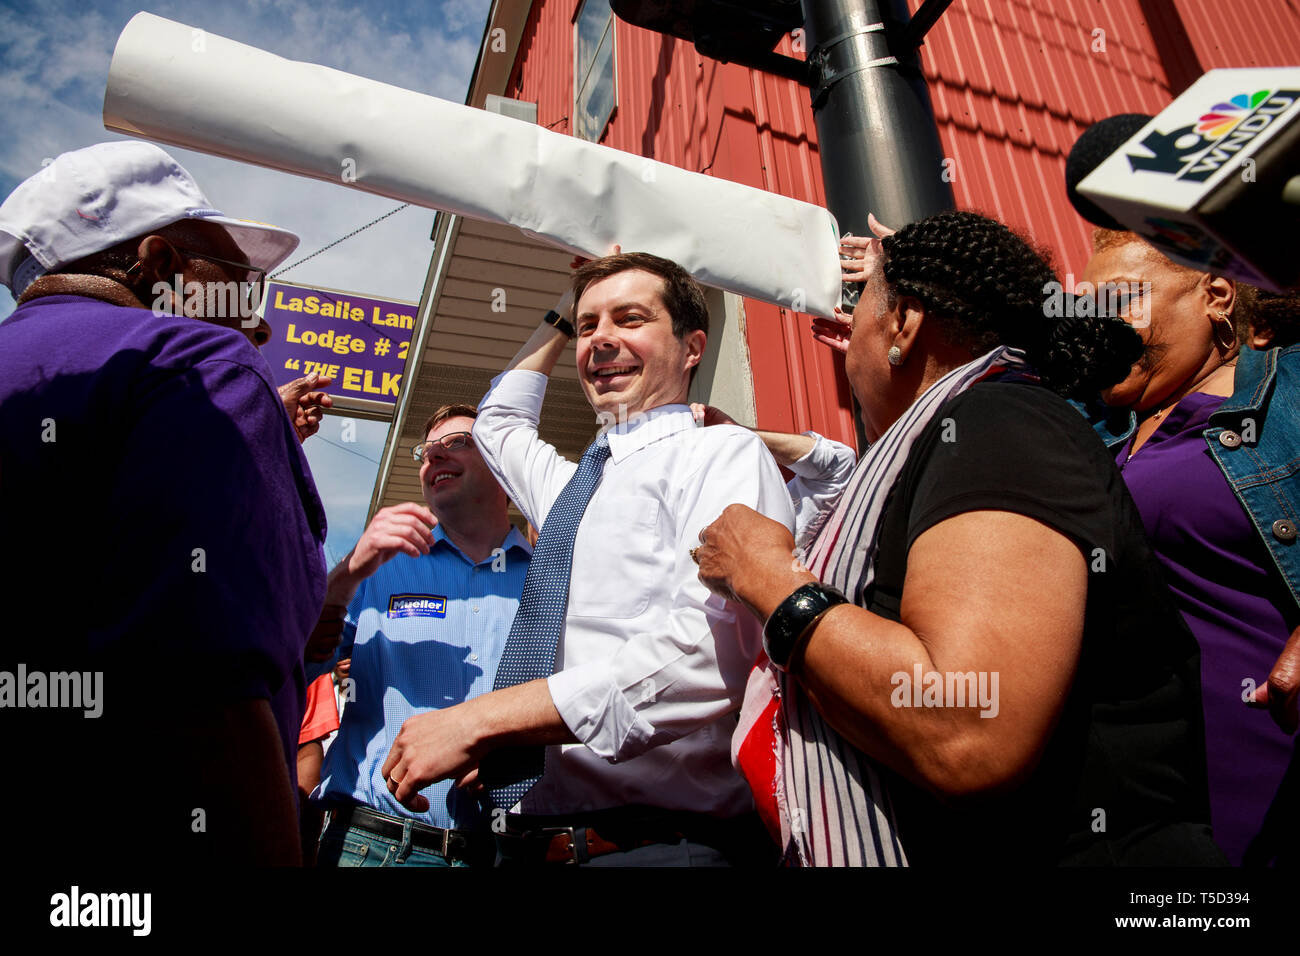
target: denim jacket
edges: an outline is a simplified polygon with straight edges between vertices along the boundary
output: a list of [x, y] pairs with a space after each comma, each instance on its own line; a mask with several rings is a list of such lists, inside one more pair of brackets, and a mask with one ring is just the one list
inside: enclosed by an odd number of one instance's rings
[[[1300, 546], [1297, 542], [1297, 530], [1300, 526], [1300, 410], [1300, 344], [1262, 351], [1243, 348], [1235, 368], [1235, 390], [1210, 417], [1203, 433], [1209, 451], [1233, 489], [1278, 568], [1294, 600], [1300, 607]], [[1111, 451], [1117, 451], [1137, 427], [1135, 414], [1093, 405], [1084, 410]]]

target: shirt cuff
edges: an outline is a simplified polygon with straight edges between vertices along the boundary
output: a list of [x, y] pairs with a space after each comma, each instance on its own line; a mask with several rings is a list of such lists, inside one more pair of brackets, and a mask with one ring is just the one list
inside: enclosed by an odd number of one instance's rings
[[824, 480], [837, 471], [839, 467], [837, 449], [847, 447], [829, 441], [814, 431], [808, 431], [801, 434], [814, 439], [814, 446], [806, 455], [787, 466], [791, 472], [803, 478], [814, 480]]
[[517, 369], [503, 371], [492, 379], [489, 390], [479, 404], [478, 409], [482, 412], [485, 408], [502, 406], [528, 412], [535, 419], [539, 418], [549, 377], [539, 372]]
[[564, 669], [548, 677], [548, 686], [555, 707], [573, 735], [597, 756], [612, 762], [637, 756], [649, 749], [654, 728], [638, 714], [617, 686], [609, 662], [593, 662], [589, 664]]

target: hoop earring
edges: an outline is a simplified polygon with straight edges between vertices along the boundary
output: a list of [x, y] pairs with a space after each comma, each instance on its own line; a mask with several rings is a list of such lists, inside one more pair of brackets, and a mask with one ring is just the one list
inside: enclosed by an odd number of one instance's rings
[[1221, 340], [1219, 330], [1220, 326], [1220, 322], [1216, 321], [1212, 323], [1213, 333], [1215, 343], [1223, 352], [1230, 352], [1237, 344], [1237, 340], [1236, 331], [1226, 311], [1219, 311], [1218, 315], [1223, 324], [1227, 326], [1229, 335], [1227, 345]]
[[891, 366], [896, 366], [900, 365], [902, 356], [901, 349], [897, 345], [891, 346], [887, 354], [887, 360]]
[[142, 294], [137, 291], [137, 287], [144, 278], [144, 265], [142, 261], [138, 259], [125, 273], [124, 277], [125, 281], [121, 284], [132, 294], [143, 301]]

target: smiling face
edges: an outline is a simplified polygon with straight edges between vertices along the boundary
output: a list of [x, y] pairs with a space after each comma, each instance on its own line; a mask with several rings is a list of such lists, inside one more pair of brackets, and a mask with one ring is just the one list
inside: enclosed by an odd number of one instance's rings
[[[471, 438], [461, 447], [449, 450], [436, 443], [430, 446], [421, 465], [419, 474], [423, 496], [431, 511], [443, 522], [446, 515], [455, 513], [461, 521], [472, 510], [488, 508], [505, 509], [505, 494], [483, 460]], [[473, 419], [466, 416], [450, 416], [429, 430], [425, 440], [431, 441], [460, 432], [467, 433], [473, 429]]]
[[641, 269], [630, 269], [589, 283], [575, 307], [577, 342], [577, 365], [583, 389], [593, 410], [619, 415], [622, 405], [628, 415], [687, 400], [691, 368], [697, 365], [703, 353], [706, 337], [704, 332], [696, 330], [679, 339], [673, 333], [671, 317], [662, 299], [663, 279]]

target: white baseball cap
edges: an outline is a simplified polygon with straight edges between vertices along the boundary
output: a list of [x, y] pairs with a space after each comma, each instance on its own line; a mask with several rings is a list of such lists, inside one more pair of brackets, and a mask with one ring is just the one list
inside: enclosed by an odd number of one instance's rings
[[141, 141], [130, 140], [98, 144], [61, 154], [38, 173], [21, 183], [0, 206], [0, 280], [17, 297], [39, 276], [84, 257], [182, 220], [199, 220], [223, 226], [254, 267], [269, 271], [288, 257], [300, 242], [296, 234], [270, 225], [227, 217], [212, 207], [190, 174], [160, 147]]

